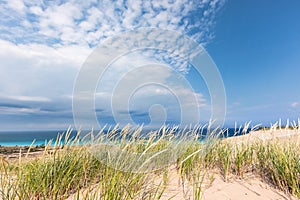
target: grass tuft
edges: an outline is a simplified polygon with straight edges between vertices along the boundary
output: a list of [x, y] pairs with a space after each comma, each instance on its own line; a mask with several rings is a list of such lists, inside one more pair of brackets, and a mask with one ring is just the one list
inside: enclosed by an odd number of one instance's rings
[[[17, 162], [8, 162], [4, 157], [0, 157], [0, 199], [92, 199], [111, 200], [144, 199], [159, 199], [163, 197], [169, 181], [169, 170], [171, 166], [177, 168], [186, 197], [191, 189], [193, 199], [201, 199], [204, 189], [204, 183], [208, 178], [210, 186], [214, 179], [214, 173], [219, 171], [227, 182], [230, 175], [242, 178], [248, 174], [255, 174], [261, 176], [263, 180], [286, 192], [300, 197], [300, 147], [298, 141], [277, 139], [271, 140], [257, 140], [242, 142], [235, 142], [225, 139], [221, 139], [228, 131], [219, 129], [211, 130], [209, 137], [205, 138], [203, 127], [197, 126], [192, 128], [180, 129], [176, 127], [163, 127], [159, 130], [145, 133], [141, 127], [133, 128], [127, 126], [121, 130], [117, 127], [111, 128], [106, 132], [102, 130], [98, 133], [83, 134], [79, 132], [75, 138], [69, 137], [72, 131], [68, 130], [65, 134], [59, 135], [53, 147], [51, 140], [45, 147], [43, 154], [34, 159], [29, 159], [21, 154]], [[277, 123], [269, 130], [282, 130], [281, 123]], [[292, 123], [293, 131], [299, 131], [299, 124]], [[238, 128], [244, 132], [249, 129], [249, 122], [243, 127]], [[291, 127], [287, 126], [285, 130], [290, 131]], [[29, 147], [27, 156], [31, 151]]]

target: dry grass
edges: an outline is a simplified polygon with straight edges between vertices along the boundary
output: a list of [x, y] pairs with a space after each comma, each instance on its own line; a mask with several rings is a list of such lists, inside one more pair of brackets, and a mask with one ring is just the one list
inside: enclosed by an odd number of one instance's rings
[[[24, 162], [24, 158], [20, 157], [18, 162], [8, 162], [1, 157], [0, 194], [0, 199], [67, 199], [71, 196], [75, 198], [113, 200], [120, 199], [160, 199], [164, 194], [166, 184], [169, 178], [168, 170], [169, 166], [175, 166], [179, 174], [183, 193], [191, 189], [193, 199], [201, 199], [203, 192], [203, 182], [206, 176], [213, 181], [213, 174], [208, 173], [214, 170], [221, 173], [226, 182], [229, 176], [237, 176], [241, 178], [248, 174], [254, 174], [281, 190], [300, 197], [300, 147], [296, 140], [252, 140], [248, 138], [241, 140], [219, 140], [219, 135], [224, 133], [224, 130], [215, 129], [212, 135], [203, 142], [199, 142], [202, 128], [196, 127], [189, 129], [180, 130], [176, 127], [164, 127], [158, 131], [142, 134], [142, 129], [126, 127], [119, 133], [117, 127], [107, 132], [102, 131], [95, 135], [89, 135], [82, 138], [79, 133], [76, 139], [68, 139], [71, 131], [66, 132], [66, 143], [62, 143], [62, 136], [58, 137], [55, 147], [46, 146], [42, 155], [37, 158]], [[293, 131], [298, 131], [299, 126], [295, 126]]]

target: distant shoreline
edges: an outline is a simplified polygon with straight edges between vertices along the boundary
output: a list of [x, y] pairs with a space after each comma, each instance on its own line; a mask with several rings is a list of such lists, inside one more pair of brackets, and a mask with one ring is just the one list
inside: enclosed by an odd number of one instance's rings
[[[63, 131], [64, 130], [52, 130], [50, 131], [14, 131], [0, 132], [0, 146], [3, 147], [19, 147], [34, 146], [47, 145], [50, 140], [55, 141], [58, 135], [58, 134], [62, 134], [67, 132], [67, 130]], [[229, 131], [228, 136], [234, 136], [234, 128], [228, 128]], [[77, 135], [77, 131], [73, 130], [71, 133], [71, 137], [73, 137]], [[86, 130], [87, 131], [81, 131], [81, 135], [91, 132]], [[206, 134], [207, 129], [206, 128], [201, 130], [201, 131], [205, 131], [203, 135]], [[147, 133], [152, 132], [147, 130], [142, 130]], [[94, 133], [98, 133], [99, 131], [94, 129]], [[103, 131], [106, 132], [106, 130]]]
[[[0, 132], [0, 147], [1, 149], [5, 148], [12, 149], [28, 148], [30, 146], [34, 147], [34, 148], [47, 145], [52, 139], [53, 146], [58, 135], [58, 134], [67, 133], [67, 129], [66, 131], [24, 131]], [[251, 140], [255, 138], [260, 140], [271, 139], [275, 137], [277, 138], [296, 135], [299, 133], [300, 136], [300, 129], [284, 128], [280, 128], [278, 127], [275, 129], [271, 127], [263, 127], [254, 131], [248, 130], [246, 134], [241, 132], [244, 130], [240, 130], [239, 134], [235, 135], [233, 130], [236, 130], [233, 128], [229, 128], [229, 134], [225, 133], [223, 139], [236, 140], [244, 140], [249, 137], [251, 137]], [[71, 137], [77, 136], [77, 131], [72, 131]], [[97, 131], [94, 132], [97, 133]], [[1, 150], [0, 153], [1, 155]]]

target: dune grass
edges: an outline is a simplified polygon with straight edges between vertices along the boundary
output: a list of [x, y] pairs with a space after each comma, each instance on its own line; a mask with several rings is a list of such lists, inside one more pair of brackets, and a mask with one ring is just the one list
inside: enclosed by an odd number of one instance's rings
[[[54, 146], [46, 145], [43, 155], [33, 160], [29, 160], [21, 156], [17, 162], [8, 162], [1, 157], [0, 174], [0, 199], [99, 199], [103, 200], [134, 199], [160, 199], [164, 194], [168, 182], [169, 168], [175, 165], [182, 183], [183, 193], [192, 190], [193, 199], [201, 199], [204, 189], [203, 183], [207, 178], [213, 181], [213, 173], [221, 173], [225, 181], [229, 181], [231, 176], [237, 176], [241, 178], [250, 174], [258, 175], [265, 181], [277, 188], [300, 198], [300, 144], [292, 140], [282, 141], [278, 140], [258, 141], [236, 143], [220, 139], [219, 136], [226, 134], [226, 130], [214, 129], [204, 143], [199, 141], [203, 127], [196, 127], [180, 130], [176, 127], [164, 127], [157, 131], [143, 133], [141, 127], [135, 128], [126, 127], [119, 132], [117, 126], [107, 132], [101, 131], [96, 134], [81, 136], [79, 132], [76, 138], [70, 138], [71, 131], [58, 137]], [[293, 128], [298, 129], [299, 125]]]

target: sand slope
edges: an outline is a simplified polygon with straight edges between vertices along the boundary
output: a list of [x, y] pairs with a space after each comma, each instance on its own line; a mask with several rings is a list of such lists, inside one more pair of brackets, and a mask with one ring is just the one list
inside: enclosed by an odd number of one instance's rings
[[[270, 186], [262, 181], [258, 177], [250, 176], [241, 180], [237, 178], [232, 178], [225, 182], [220, 174], [215, 174], [214, 179], [212, 183], [207, 183], [210, 181], [206, 179], [206, 184], [204, 184], [203, 193], [201, 199], [206, 200], [261, 200], [295, 200], [299, 198], [291, 196]], [[170, 199], [171, 196], [173, 200], [182, 200], [186, 199], [193, 200], [192, 189], [188, 190], [188, 194], [184, 194], [182, 185], [178, 183], [179, 177], [173, 176], [173, 179], [169, 182], [166, 190], [162, 198], [164, 200]]]

